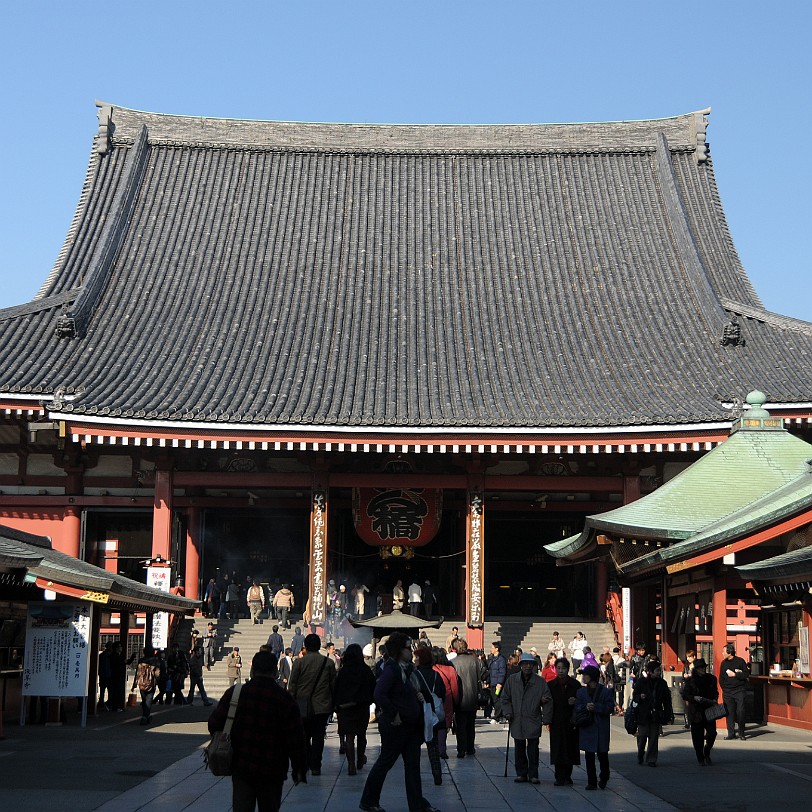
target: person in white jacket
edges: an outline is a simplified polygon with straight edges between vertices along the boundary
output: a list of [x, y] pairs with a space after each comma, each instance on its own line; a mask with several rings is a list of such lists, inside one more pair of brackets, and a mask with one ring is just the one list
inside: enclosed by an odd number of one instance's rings
[[582, 631], [578, 631], [573, 639], [569, 644], [568, 649], [570, 653], [570, 660], [572, 661], [573, 673], [577, 673], [584, 658], [584, 650], [588, 643]]
[[422, 590], [419, 584], [413, 582], [408, 589], [408, 597], [410, 614], [415, 617], [419, 616], [422, 603]]

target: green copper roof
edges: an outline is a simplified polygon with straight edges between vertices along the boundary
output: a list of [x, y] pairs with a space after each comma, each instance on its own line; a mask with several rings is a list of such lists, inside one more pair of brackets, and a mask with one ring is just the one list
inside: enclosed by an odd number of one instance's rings
[[749, 431], [736, 432], [720, 445], [652, 493], [636, 501], [600, 515], [589, 518], [589, 525], [594, 529], [664, 540], [685, 539], [790, 483], [808, 471], [807, 461], [812, 457], [812, 446], [785, 431]]
[[578, 560], [595, 551], [595, 534], [602, 532], [624, 537], [677, 543], [657, 549], [623, 567], [625, 572], [677, 560], [772, 523], [812, 505], [812, 445], [790, 434], [762, 408], [766, 396], [755, 391], [747, 397], [750, 407], [735, 424], [733, 432], [727, 440], [652, 493], [634, 502], [587, 519], [584, 531], [579, 535], [545, 546], [547, 552], [559, 559]]

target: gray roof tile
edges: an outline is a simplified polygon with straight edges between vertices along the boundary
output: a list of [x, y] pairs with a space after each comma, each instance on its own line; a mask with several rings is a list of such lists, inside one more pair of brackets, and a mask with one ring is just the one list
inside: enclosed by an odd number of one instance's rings
[[[149, 114], [114, 108], [115, 147], [91, 160], [89, 179], [58, 263], [35, 305], [0, 312], [0, 391], [32, 393], [63, 391], [79, 394], [65, 409], [82, 414], [196, 422], [457, 428], [612, 426], [693, 423], [726, 419], [726, 403], [757, 385], [776, 403], [812, 400], [812, 325], [763, 313], [731, 243], [710, 164], [696, 153], [701, 113], [650, 122], [475, 127], [332, 125], [221, 121]], [[54, 329], [60, 314], [91, 300], [85, 334], [72, 340], [58, 339]], [[144, 126], [149, 144], [130, 199], [122, 189], [133, 177], [130, 155]], [[735, 347], [719, 345], [723, 326], [737, 312], [746, 343]], [[121, 224], [113, 264], [103, 262], [113, 217]]]

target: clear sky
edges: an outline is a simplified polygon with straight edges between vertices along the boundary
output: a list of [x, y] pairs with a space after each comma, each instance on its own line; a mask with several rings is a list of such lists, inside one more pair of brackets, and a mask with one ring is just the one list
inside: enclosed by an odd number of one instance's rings
[[97, 124], [94, 99], [142, 110], [217, 117], [342, 122], [423, 123], [539, 123], [659, 118], [712, 107], [708, 139], [732, 236], [756, 289], [767, 309], [812, 321], [809, 267], [812, 225], [812, 162], [809, 158], [812, 6], [810, 0], [755, 2], [744, 0], [699, 3], [621, 2], [533, 2], [432, 0], [211, 2], [178, 0], [98, 3], [42, 1], [7, 3], [0, 17], [0, 60], [3, 125], [0, 129], [0, 308], [30, 300], [49, 273], [73, 216]]

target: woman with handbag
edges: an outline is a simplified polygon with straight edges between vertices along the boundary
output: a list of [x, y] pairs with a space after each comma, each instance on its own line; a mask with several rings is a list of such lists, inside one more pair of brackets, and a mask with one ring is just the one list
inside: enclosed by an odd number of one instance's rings
[[421, 646], [416, 649], [414, 656], [416, 667], [414, 674], [417, 689], [424, 699], [425, 713], [429, 712], [429, 705], [438, 719], [438, 723], [432, 726], [431, 737], [426, 734], [426, 745], [431, 769], [435, 785], [442, 785], [442, 779], [441, 760], [438, 739], [438, 732], [440, 728], [446, 729], [446, 718], [444, 704], [446, 688], [443, 680], [434, 668], [434, 657], [430, 647]]
[[334, 685], [334, 704], [338, 719], [338, 733], [345, 743], [345, 751], [348, 764], [347, 775], [354, 775], [367, 761], [365, 753], [367, 741], [366, 736], [369, 720], [369, 708], [373, 701], [375, 678], [371, 670], [364, 661], [363, 651], [358, 644], [350, 644], [344, 652], [341, 669], [337, 672]]
[[[587, 790], [605, 789], [610, 776], [608, 756], [610, 738], [610, 719], [615, 707], [613, 692], [599, 683], [600, 673], [599, 669], [593, 666], [588, 666], [582, 670], [583, 687], [578, 690], [572, 716], [572, 722], [579, 730], [579, 748], [584, 751], [587, 776]], [[596, 754], [600, 767], [600, 777], [597, 776], [595, 762]]]
[[438, 748], [441, 759], [448, 759], [447, 744], [448, 733], [451, 729], [454, 711], [459, 704], [462, 693], [462, 688], [459, 676], [454, 668], [448, 661], [445, 650], [435, 645], [432, 649], [434, 661], [433, 670], [439, 674], [444, 684], [445, 694], [443, 702], [445, 715], [445, 725], [437, 729]]
[[684, 685], [682, 695], [686, 703], [686, 716], [690, 725], [692, 741], [699, 765], [709, 767], [712, 763], [710, 754], [717, 735], [715, 718], [708, 719], [706, 711], [716, 706], [718, 702], [719, 692], [716, 676], [706, 673], [707, 666], [704, 659], [698, 658], [693, 661], [691, 673]]

